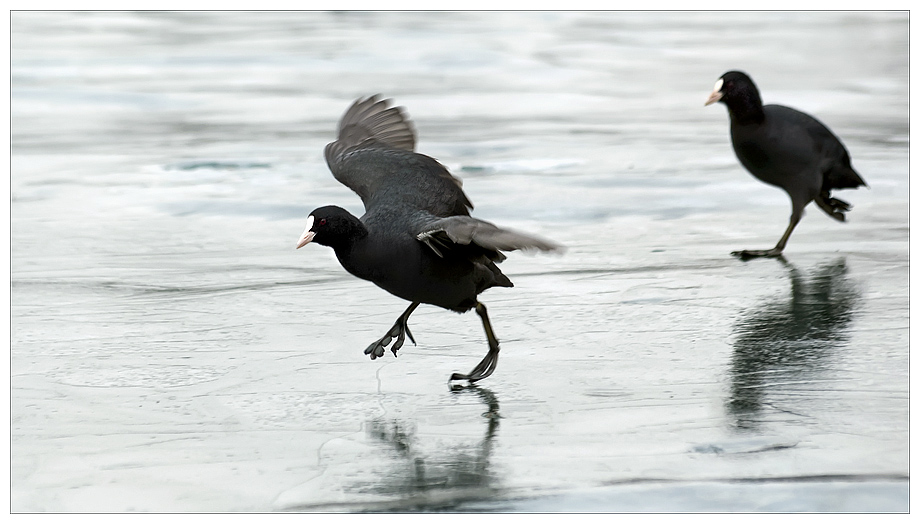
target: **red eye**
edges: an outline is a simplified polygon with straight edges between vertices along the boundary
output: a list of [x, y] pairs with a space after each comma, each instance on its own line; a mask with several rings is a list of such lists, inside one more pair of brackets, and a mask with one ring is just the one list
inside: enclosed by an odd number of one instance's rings
[[327, 222], [325, 218], [321, 218], [323, 219], [320, 219], [319, 224], [320, 226], [324, 226], [326, 223]]

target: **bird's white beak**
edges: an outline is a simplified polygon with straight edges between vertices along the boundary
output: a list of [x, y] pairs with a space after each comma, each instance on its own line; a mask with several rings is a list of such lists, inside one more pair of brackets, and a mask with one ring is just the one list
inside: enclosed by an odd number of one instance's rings
[[723, 80], [720, 78], [716, 83], [713, 91], [709, 96], [704, 105], [707, 106], [713, 103], [717, 102], [722, 98], [723, 94], [721, 91]]
[[298, 241], [295, 249], [298, 249], [302, 247], [311, 242], [315, 235], [315, 232], [311, 231], [312, 226], [314, 222], [314, 218], [311, 214], [307, 219], [306, 227]]

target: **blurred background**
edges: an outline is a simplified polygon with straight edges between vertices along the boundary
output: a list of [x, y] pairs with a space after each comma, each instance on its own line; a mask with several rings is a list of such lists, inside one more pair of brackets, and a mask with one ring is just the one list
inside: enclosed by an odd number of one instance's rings
[[[11, 505], [13, 512], [136, 511], [901, 511], [908, 510], [909, 16], [898, 12], [15, 12], [11, 14]], [[435, 157], [461, 179], [478, 217], [554, 239], [570, 248], [564, 256], [511, 255], [502, 268], [517, 286], [482, 294], [503, 350], [496, 373], [477, 388], [449, 391], [447, 376], [469, 370], [487, 351], [479, 319], [423, 305], [410, 322], [418, 344], [371, 363], [361, 351], [393, 324], [406, 303], [345, 273], [329, 248], [293, 249], [310, 210], [331, 203], [362, 214], [360, 199], [330, 176], [321, 152], [353, 99], [376, 92], [406, 107], [418, 132], [417, 151]], [[731, 68], [748, 72], [766, 102], [792, 106], [816, 116], [841, 138], [870, 189], [839, 192], [855, 208], [841, 225], [810, 205], [780, 260], [737, 261], [731, 250], [773, 247], [789, 220], [789, 197], [749, 176], [732, 154], [724, 106], [702, 107], [716, 80]]]

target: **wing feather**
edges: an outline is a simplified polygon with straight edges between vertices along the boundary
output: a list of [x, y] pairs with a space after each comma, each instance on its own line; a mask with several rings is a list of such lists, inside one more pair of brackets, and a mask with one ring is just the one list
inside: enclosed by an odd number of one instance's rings
[[462, 190], [462, 182], [433, 158], [415, 152], [415, 131], [403, 108], [397, 106], [389, 107], [391, 100], [381, 99], [379, 94], [356, 100], [343, 116], [338, 127], [338, 139], [325, 147], [325, 158], [335, 178], [358, 194], [368, 211], [380, 204], [399, 205], [438, 216], [468, 215], [473, 206]]
[[533, 235], [499, 227], [489, 222], [467, 216], [452, 216], [430, 222], [416, 238], [425, 244], [440, 256], [445, 257], [444, 253], [453, 250], [476, 246], [482, 250], [494, 261], [499, 262], [505, 259], [503, 251], [525, 250], [562, 251], [563, 247], [546, 239]]

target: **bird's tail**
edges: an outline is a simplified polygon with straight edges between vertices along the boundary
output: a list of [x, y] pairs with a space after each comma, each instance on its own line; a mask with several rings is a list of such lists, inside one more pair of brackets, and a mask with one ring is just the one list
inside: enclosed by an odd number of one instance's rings
[[856, 188], [867, 185], [861, 177], [851, 166], [847, 166], [834, 169], [825, 174], [822, 190], [828, 192], [833, 189], [839, 189]]
[[496, 263], [490, 261], [485, 265], [490, 271], [494, 278], [494, 283], [490, 284], [493, 286], [506, 287], [514, 287], [512, 281], [505, 275], [501, 271], [495, 264]]

